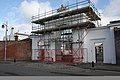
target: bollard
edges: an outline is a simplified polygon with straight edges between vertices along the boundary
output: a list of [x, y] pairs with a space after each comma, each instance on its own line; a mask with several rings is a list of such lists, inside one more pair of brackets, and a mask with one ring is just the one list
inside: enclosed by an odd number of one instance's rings
[[14, 63], [16, 63], [16, 59], [14, 59]]
[[92, 61], [92, 68], [94, 68], [94, 61]]

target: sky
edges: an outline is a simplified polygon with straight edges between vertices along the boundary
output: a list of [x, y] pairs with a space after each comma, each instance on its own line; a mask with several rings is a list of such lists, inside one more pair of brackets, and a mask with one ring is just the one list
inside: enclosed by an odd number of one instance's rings
[[[23, 33], [30, 34], [32, 30], [31, 18], [33, 15], [37, 15], [39, 10], [39, 13], [42, 13], [46, 11], [46, 12], [52, 10], [52, 9], [56, 9], [60, 7], [61, 4], [67, 5], [69, 1], [69, 4], [75, 3], [77, 1], [82, 1], [84, 0], [0, 0], [0, 25], [4, 24], [4, 23], [8, 22], [8, 34], [10, 34], [11, 28], [12, 27], [14, 27], [14, 32], [18, 32]], [[119, 6], [120, 4], [120, 0], [91, 0], [91, 1], [95, 6], [97, 8], [101, 15], [101, 22], [102, 26], [106, 25], [110, 22], [108, 21], [119, 20], [120, 18], [120, 10]], [[5, 35], [5, 29], [2, 29], [0, 26], [0, 40], [2, 40], [4, 35]]]

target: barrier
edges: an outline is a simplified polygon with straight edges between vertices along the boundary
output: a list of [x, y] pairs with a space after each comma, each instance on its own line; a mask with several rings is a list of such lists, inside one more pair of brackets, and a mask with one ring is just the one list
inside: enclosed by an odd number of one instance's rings
[[44, 50], [42, 49], [38, 51], [39, 53], [38, 52], [39, 60], [42, 62], [61, 62], [69, 64], [79, 64], [83, 62], [84, 57], [83, 53], [84, 55], [84, 48], [80, 48], [78, 49], [74, 49], [66, 51], [64, 50], [53, 50], [55, 49]]

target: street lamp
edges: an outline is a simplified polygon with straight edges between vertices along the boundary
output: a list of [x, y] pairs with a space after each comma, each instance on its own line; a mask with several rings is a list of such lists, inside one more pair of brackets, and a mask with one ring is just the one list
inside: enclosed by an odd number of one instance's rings
[[4, 57], [4, 61], [6, 61], [7, 48], [7, 33], [8, 29], [7, 28], [8, 27], [7, 24], [8, 24], [7, 21], [5, 25], [4, 23], [2, 26], [2, 28], [6, 28], [5, 32], [5, 52]]

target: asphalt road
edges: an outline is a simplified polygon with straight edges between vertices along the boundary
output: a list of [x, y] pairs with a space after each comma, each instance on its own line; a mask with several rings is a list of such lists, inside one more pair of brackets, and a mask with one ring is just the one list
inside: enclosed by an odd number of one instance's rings
[[13, 64], [0, 64], [0, 76], [63, 76], [63, 74], [60, 74], [52, 73], [42, 70], [32, 68], [24, 67], [20, 66], [22, 67], [18, 66], [17, 66]]
[[[51, 68], [45, 68], [45, 66], [38, 68], [33, 67], [29, 65], [29, 67], [27, 67], [20, 65], [19, 66], [13, 63], [7, 64], [1, 64], [0, 62], [0, 76], [120, 76], [120, 72], [112, 71], [96, 70], [84, 69], [73, 67], [68, 66], [67, 68], [62, 68], [64, 69], [60, 68], [58, 69], [51, 66]], [[60, 66], [59, 64], [58, 67]]]

